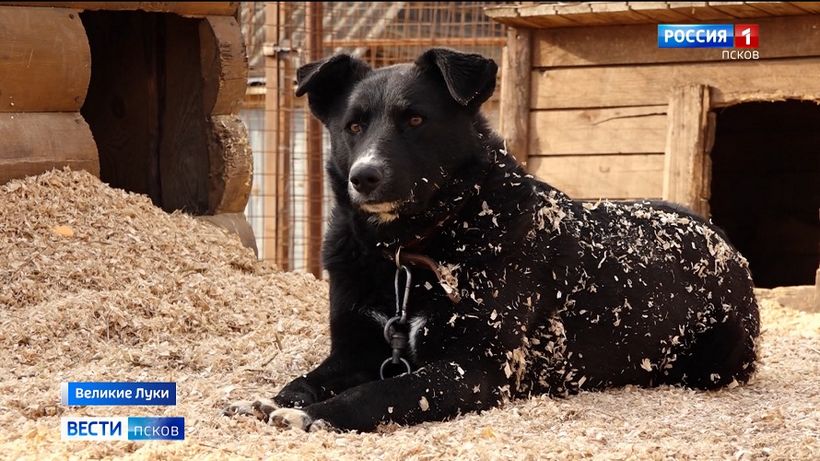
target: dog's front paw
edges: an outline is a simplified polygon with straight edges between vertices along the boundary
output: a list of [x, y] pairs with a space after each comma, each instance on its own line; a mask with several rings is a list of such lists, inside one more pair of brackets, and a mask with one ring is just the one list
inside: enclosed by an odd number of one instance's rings
[[297, 428], [307, 432], [315, 421], [305, 412], [301, 410], [292, 408], [281, 408], [272, 412], [269, 417], [268, 423], [275, 426], [283, 428]]
[[317, 402], [319, 400], [318, 396], [318, 392], [303, 376], [296, 379], [284, 387], [274, 399], [275, 403], [284, 408], [302, 408]]
[[330, 424], [330, 423], [323, 419], [318, 419], [313, 421], [308, 430], [310, 432], [318, 432], [322, 431], [329, 432], [340, 432], [340, 430]]
[[223, 410], [223, 415], [228, 416], [241, 415], [252, 416], [262, 421], [268, 422], [271, 414], [279, 408], [272, 400], [266, 399], [261, 399], [254, 401], [237, 401], [227, 407]]

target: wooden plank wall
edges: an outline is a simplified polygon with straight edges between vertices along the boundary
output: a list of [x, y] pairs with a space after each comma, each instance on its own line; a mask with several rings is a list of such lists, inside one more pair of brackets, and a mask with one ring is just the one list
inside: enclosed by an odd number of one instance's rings
[[713, 108], [748, 100], [774, 100], [787, 98], [820, 99], [820, 14], [747, 20], [760, 25], [760, 61], [723, 61], [720, 49], [657, 49], [657, 24], [562, 28], [534, 30], [532, 45], [531, 102], [528, 135], [529, 170], [537, 176], [577, 198], [661, 198], [663, 188], [664, 152], [667, 134], [667, 108], [673, 88], [683, 85], [700, 84], [712, 87], [711, 102]]

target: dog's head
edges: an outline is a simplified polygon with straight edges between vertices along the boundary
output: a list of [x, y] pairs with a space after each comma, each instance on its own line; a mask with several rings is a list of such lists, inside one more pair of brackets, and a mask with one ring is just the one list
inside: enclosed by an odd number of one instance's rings
[[439, 188], [443, 188], [464, 168], [476, 162], [482, 153], [481, 138], [476, 125], [479, 108], [492, 94], [495, 87], [497, 67], [493, 61], [476, 54], [466, 54], [446, 49], [430, 49], [413, 62], [373, 70], [364, 62], [347, 55], [339, 55], [303, 66], [297, 72], [297, 96], [308, 94], [310, 110], [330, 131], [331, 153], [328, 168], [337, 201], [351, 206], [383, 223], [392, 221], [400, 214], [412, 215], [426, 210]]

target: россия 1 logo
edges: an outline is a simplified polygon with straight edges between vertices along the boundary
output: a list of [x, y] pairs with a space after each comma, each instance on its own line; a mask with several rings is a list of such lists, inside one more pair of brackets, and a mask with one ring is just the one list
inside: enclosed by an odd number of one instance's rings
[[658, 24], [657, 40], [659, 48], [714, 48], [733, 49], [721, 51], [724, 59], [759, 59], [759, 25], [755, 24]]
[[759, 48], [759, 25], [753, 24], [737, 24], [735, 27], [735, 41], [734, 48]]

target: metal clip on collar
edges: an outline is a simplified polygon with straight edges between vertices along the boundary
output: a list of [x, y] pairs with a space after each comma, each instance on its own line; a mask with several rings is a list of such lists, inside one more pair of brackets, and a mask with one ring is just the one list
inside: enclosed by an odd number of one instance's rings
[[[398, 263], [400, 253], [400, 249], [396, 253], [397, 267], [394, 282], [396, 301], [396, 311], [395, 316], [389, 319], [386, 323], [383, 331], [385, 340], [390, 346], [392, 350], [392, 356], [384, 360], [380, 368], [380, 375], [381, 379], [385, 379], [385, 370], [388, 364], [398, 365], [403, 364], [406, 369], [406, 373], [410, 373], [412, 368], [408, 361], [402, 357], [408, 346], [408, 337], [407, 332], [395, 327], [407, 325], [407, 307], [412, 279], [411, 273], [407, 267]], [[405, 283], [403, 296], [399, 296], [400, 292], [400, 275], [403, 270], [405, 274]]]
[[[412, 277], [408, 267], [403, 265], [399, 265], [395, 274], [394, 284], [396, 300], [396, 316], [400, 317], [402, 323], [406, 322], [407, 313], [406, 310], [408, 302], [410, 288], [412, 280]], [[406, 278], [404, 292], [401, 298], [399, 296], [399, 284], [401, 271], [405, 271]]]

